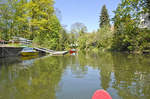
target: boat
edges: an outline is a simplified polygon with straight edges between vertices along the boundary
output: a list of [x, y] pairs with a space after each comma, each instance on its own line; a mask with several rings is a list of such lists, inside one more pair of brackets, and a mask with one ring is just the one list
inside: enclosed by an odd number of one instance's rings
[[35, 50], [33, 49], [35, 48], [31, 48], [27, 47], [25, 48], [21, 51], [21, 55], [24, 56], [34, 56], [39, 54], [39, 52]]
[[97, 90], [92, 97], [92, 99], [112, 99], [111, 95], [106, 91], [104, 90]]
[[70, 54], [76, 53], [76, 49], [72, 48], [74, 49], [72, 49], [68, 52], [70, 52]]

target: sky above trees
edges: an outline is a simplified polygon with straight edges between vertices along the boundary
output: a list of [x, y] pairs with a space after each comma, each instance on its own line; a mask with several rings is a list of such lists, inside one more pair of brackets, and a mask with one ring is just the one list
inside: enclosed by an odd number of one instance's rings
[[92, 32], [93, 30], [97, 30], [99, 26], [99, 18], [102, 6], [105, 4], [108, 10], [108, 12], [111, 19], [114, 15], [115, 14], [111, 11], [114, 11], [117, 7], [118, 3], [120, 3], [120, 0], [55, 0], [55, 8], [58, 8], [61, 12], [62, 17], [61, 19], [61, 23], [65, 25], [67, 25], [67, 29], [70, 30], [70, 27], [73, 23], [78, 22], [84, 23], [87, 27], [89, 32]]

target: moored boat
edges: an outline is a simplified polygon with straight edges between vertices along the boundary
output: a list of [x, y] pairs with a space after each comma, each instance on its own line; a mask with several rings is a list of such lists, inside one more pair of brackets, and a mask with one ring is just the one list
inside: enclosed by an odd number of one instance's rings
[[34, 56], [39, 54], [39, 52], [35, 50], [33, 49], [35, 48], [27, 48], [29, 47], [25, 48], [21, 51], [21, 55], [24, 56]]
[[71, 49], [69, 52], [71, 53], [69, 54], [76, 53], [76, 49], [72, 48], [74, 49]]

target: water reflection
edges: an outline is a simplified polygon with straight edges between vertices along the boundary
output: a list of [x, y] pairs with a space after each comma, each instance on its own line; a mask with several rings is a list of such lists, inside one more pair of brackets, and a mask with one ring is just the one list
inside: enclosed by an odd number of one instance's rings
[[[61, 78], [61, 75], [65, 67], [66, 66], [64, 62], [63, 63], [64, 58], [51, 57], [47, 57], [49, 58], [40, 59], [36, 61], [32, 64], [33, 65], [27, 68], [29, 69], [17, 69], [16, 67], [14, 71], [14, 68], [16, 64], [11, 66], [7, 65], [2, 67], [0, 73], [0, 97], [3, 99], [47, 99], [51, 97], [51, 99], [56, 99], [55, 94], [55, 89], [59, 82]], [[18, 66], [19, 68], [19, 65]]]
[[[146, 55], [138, 55], [115, 53], [92, 53], [80, 52], [75, 56], [51, 56], [42, 58], [34, 59], [22, 59], [20, 58], [0, 59], [0, 98], [3, 99], [90, 99], [93, 93], [97, 89], [104, 89], [108, 91], [112, 95], [113, 99], [150, 99], [150, 93], [149, 95], [150, 85], [150, 62], [149, 60], [150, 56]], [[29, 62], [31, 64], [24, 64], [23, 61]]]
[[81, 63], [80, 59], [77, 59], [79, 58], [75, 56], [71, 56], [70, 64], [69, 64], [71, 69], [72, 75], [76, 77], [74, 78], [82, 78], [87, 74], [88, 68], [86, 65]]
[[113, 87], [118, 90], [118, 95], [124, 99], [126, 98], [129, 99], [134, 99], [132, 98], [141, 99], [150, 99], [150, 93], [149, 95], [150, 85], [150, 80], [148, 79], [150, 76], [150, 67], [149, 56], [145, 56], [131, 55], [118, 54], [114, 54], [113, 56], [114, 68], [115, 81], [113, 83]]

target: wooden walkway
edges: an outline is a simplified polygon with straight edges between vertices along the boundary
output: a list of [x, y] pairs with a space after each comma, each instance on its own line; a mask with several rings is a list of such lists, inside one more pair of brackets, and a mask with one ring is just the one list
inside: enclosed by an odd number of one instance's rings
[[64, 55], [68, 53], [68, 51], [58, 51], [50, 50], [46, 48], [34, 48], [34, 49], [43, 53], [54, 55]]
[[35, 50], [49, 54], [52, 54], [53, 50], [45, 49], [47, 48], [34, 48]]
[[64, 55], [68, 53], [68, 51], [55, 51], [51, 54], [54, 55]]

